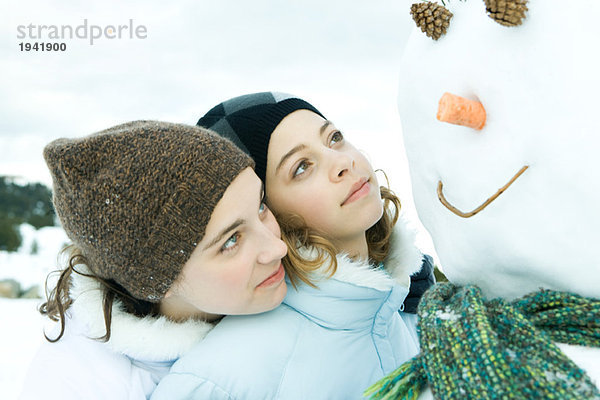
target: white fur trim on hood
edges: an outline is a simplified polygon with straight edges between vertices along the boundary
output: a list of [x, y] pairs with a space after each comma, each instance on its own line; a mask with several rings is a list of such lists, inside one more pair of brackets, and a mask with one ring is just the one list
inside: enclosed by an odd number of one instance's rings
[[388, 256], [384, 262], [385, 268], [397, 282], [407, 287], [410, 283], [410, 276], [417, 272], [421, 269], [423, 261], [423, 253], [415, 246], [416, 232], [410, 228], [407, 220], [401, 216], [395, 226], [390, 239], [391, 250]]
[[[384, 269], [374, 268], [366, 260], [353, 260], [346, 254], [337, 254], [337, 272], [330, 278], [361, 286], [374, 288], [380, 290], [388, 290], [393, 284], [393, 280], [405, 287], [410, 287], [410, 276], [421, 269], [423, 260], [423, 254], [415, 245], [416, 233], [409, 228], [405, 218], [400, 218], [395, 226], [390, 239], [390, 252], [384, 262]], [[310, 258], [312, 251], [302, 251], [305, 257]], [[323, 265], [323, 272], [328, 264]]]
[[[189, 320], [180, 323], [172, 321], [164, 316], [157, 317], [149, 316], [141, 318], [124, 311], [122, 304], [119, 300], [115, 299], [112, 307], [111, 330], [110, 340], [106, 343], [113, 351], [124, 354], [132, 358], [147, 361], [163, 361], [176, 359], [188, 351], [197, 343], [204, 338], [214, 325], [203, 321], [195, 320]], [[104, 336], [106, 332], [104, 323], [103, 302], [103, 290], [98, 281], [73, 272], [72, 277], [70, 296], [74, 300], [69, 313], [77, 324], [83, 324], [83, 333], [92, 338], [98, 338]], [[78, 265], [75, 269], [84, 273], [88, 272], [84, 266]]]

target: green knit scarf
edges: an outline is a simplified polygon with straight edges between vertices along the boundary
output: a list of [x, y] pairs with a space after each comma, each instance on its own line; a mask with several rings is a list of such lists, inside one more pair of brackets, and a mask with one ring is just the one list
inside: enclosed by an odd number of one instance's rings
[[600, 347], [600, 300], [581, 297], [570, 293], [545, 290], [533, 293], [511, 302], [500, 299], [485, 300], [479, 288], [472, 286], [459, 287], [449, 283], [434, 285], [423, 297], [418, 310], [421, 353], [369, 388], [364, 394], [374, 399], [415, 399], [428, 383], [437, 399], [600, 399], [600, 392], [584, 371], [561, 352], [554, 342], [596, 347]]

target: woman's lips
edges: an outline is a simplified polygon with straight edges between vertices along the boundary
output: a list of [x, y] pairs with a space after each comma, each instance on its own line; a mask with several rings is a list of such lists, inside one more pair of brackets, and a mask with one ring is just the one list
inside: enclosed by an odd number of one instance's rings
[[278, 269], [272, 274], [260, 283], [257, 287], [258, 288], [268, 287], [269, 286], [274, 285], [282, 281], [285, 276], [285, 271], [283, 267], [283, 264], [280, 262]]
[[341, 205], [343, 206], [353, 202], [367, 195], [370, 191], [371, 186], [368, 180], [363, 178], [353, 185], [349, 192], [349, 194]]

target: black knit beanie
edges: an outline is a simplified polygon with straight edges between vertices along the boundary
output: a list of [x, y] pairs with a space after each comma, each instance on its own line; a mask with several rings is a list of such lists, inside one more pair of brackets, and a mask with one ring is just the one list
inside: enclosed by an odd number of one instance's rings
[[263, 92], [239, 96], [223, 102], [214, 107], [198, 120], [197, 125], [206, 128], [210, 129], [231, 140], [254, 159], [256, 166], [255, 171], [264, 183], [266, 177], [267, 155], [270, 138], [272, 133], [280, 122], [289, 114], [297, 110], [304, 109], [309, 110], [325, 118], [317, 109], [307, 102], [289, 94], [274, 92]]
[[153, 121], [137, 121], [116, 126], [89, 136], [73, 139], [58, 139], [45, 146], [44, 156], [53, 178], [53, 202], [62, 226], [71, 240], [82, 252], [91, 271], [101, 278], [114, 280], [136, 298], [152, 302], [159, 302], [178, 276], [197, 245], [202, 239], [213, 210], [235, 177], [244, 169], [253, 165], [253, 160], [229, 141], [205, 129], [193, 126]]

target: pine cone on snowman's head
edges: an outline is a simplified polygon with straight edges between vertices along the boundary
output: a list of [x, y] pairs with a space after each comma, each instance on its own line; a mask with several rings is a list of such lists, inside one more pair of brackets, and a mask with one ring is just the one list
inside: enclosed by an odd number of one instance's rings
[[488, 16], [500, 24], [509, 27], [521, 25], [527, 10], [527, 0], [484, 0]]
[[428, 36], [436, 40], [437, 40], [447, 32], [450, 20], [453, 15], [446, 7], [433, 2], [425, 1], [427, 2], [415, 3], [411, 6], [411, 16], [421, 30]]

